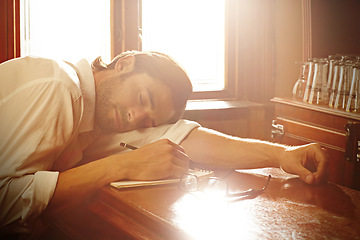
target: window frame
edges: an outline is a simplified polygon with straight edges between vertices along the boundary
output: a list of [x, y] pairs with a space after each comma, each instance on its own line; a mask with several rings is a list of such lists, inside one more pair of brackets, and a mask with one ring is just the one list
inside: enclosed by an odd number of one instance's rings
[[20, 12], [19, 7], [20, 3], [19, 0], [4, 0], [0, 2], [0, 59], [0, 63], [1, 63], [13, 58], [20, 57]]
[[[142, 20], [141, 18], [142, 14], [141, 10], [142, 0], [135, 1], [131, 0], [114, 0], [113, 5], [113, 13], [112, 11], [114, 21], [113, 24], [113, 35], [112, 39], [113, 51], [114, 56], [128, 50], [141, 50], [141, 24]], [[225, 77], [224, 75], [225, 86], [223, 90], [213, 91], [204, 91], [194, 92], [191, 99], [195, 100], [202, 99], [234, 99], [236, 96], [236, 48], [236, 24], [232, 24], [235, 20], [235, 13], [234, 8], [232, 5], [234, 1], [226, 1], [226, 5], [225, 7], [226, 11], [225, 16], [228, 16], [225, 20], [225, 70]]]
[[[264, 1], [262, 0], [242, 1], [234, 0], [227, 0], [228, 18], [227, 17], [226, 40], [227, 46], [226, 50], [227, 58], [225, 62], [226, 68], [227, 90], [218, 92], [198, 92], [194, 94], [193, 99], [247, 100], [262, 103], [268, 103], [275, 93], [275, 40], [274, 36], [275, 18], [275, 0]], [[139, 49], [138, 30], [139, 32], [139, 4], [142, 0], [110, 0], [111, 8], [111, 55], [112, 59], [116, 55], [126, 50]], [[5, 33], [1, 39], [9, 39], [0, 44], [0, 53], [1, 61], [7, 60], [20, 55], [19, 0], [5, 0], [6, 4], [6, 8], [0, 8], [3, 13], [11, 13], [8, 15], [4, 15], [0, 20], [0, 32]]]

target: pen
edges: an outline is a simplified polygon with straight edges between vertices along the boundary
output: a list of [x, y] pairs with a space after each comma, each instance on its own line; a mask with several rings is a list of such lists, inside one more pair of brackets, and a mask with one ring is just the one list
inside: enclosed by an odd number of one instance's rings
[[[208, 166], [204, 164], [198, 163], [196, 163], [192, 161], [190, 161], [190, 168], [193, 169], [198, 169], [206, 171], [214, 171], [215, 168], [213, 167]], [[120, 142], [120, 146], [131, 150], [135, 150], [138, 149], [138, 148], [132, 145], [122, 142]], [[227, 173], [225, 177], [229, 175], [230, 175], [230, 173], [234, 172], [234, 169], [231, 169], [233, 170], [228, 173]]]
[[136, 150], [138, 148], [129, 144], [123, 143], [125, 142], [120, 142], [120, 146], [123, 147], [133, 150]]

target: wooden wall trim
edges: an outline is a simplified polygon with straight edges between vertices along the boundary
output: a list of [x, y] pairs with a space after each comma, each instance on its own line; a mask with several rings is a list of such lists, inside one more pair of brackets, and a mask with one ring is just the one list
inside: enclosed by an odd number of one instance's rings
[[20, 9], [19, 5], [21, 0], [5, 0], [0, 2], [0, 63], [13, 58], [20, 56]]
[[302, 0], [302, 6], [303, 24], [302, 28], [303, 32], [303, 61], [307, 61], [310, 58], [312, 58], [312, 34], [311, 15], [311, 0]]
[[274, 96], [275, 70], [275, 64], [274, 60], [275, 56], [275, 34], [274, 12], [275, 4], [274, 0], [264, 1], [255, 0], [249, 1], [237, 1], [237, 5], [239, 18], [237, 20], [238, 28], [241, 33], [237, 35], [238, 53], [237, 74], [239, 86], [238, 87], [239, 98], [247, 99], [253, 101], [264, 103], [269, 101]]
[[345, 0], [341, 1], [337, 0], [302, 0], [303, 14], [303, 34], [304, 60], [308, 60], [310, 58], [326, 58], [330, 55], [339, 54], [360, 54], [360, 33], [359, 29], [360, 21], [360, 0]]
[[114, 30], [114, 50], [113, 55], [115, 56], [125, 51], [132, 50], [141, 50], [139, 46], [139, 20], [138, 15], [139, 17], [139, 1], [129, 0], [117, 0], [113, 2], [114, 10], [113, 8]]

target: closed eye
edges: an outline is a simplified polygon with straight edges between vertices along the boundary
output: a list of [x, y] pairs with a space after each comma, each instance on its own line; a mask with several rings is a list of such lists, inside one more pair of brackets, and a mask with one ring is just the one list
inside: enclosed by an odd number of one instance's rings
[[149, 107], [151, 109], [155, 108], [154, 107], [154, 103], [153, 96], [149, 89], [147, 88], [146, 87], [145, 91], [141, 91], [139, 94], [139, 102], [141, 106], [145, 107]]
[[148, 89], [147, 90], [149, 100], [150, 108], [153, 109], [155, 108], [155, 106], [152, 92]]
[[141, 106], [144, 106], [145, 102], [144, 104], [144, 100], [141, 92], [140, 91], [139, 97], [139, 101]]

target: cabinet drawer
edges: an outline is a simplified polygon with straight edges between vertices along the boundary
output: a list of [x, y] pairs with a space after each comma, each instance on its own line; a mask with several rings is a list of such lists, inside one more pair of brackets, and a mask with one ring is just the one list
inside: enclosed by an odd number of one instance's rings
[[316, 111], [296, 106], [292, 106], [281, 104], [276, 105], [275, 115], [279, 117], [283, 117], [305, 123], [310, 123], [311, 125], [325, 127], [328, 129], [341, 132], [345, 132], [345, 125], [351, 120], [347, 118], [342, 118], [333, 115], [329, 113]]
[[340, 132], [317, 126], [283, 118], [277, 117], [274, 123], [282, 126], [283, 130], [283, 134], [273, 134], [273, 139], [281, 143], [292, 145], [298, 145], [316, 142], [326, 149], [330, 157], [329, 162], [329, 181], [346, 186], [352, 186], [353, 172], [352, 166], [348, 162], [344, 161], [346, 144], [346, 135], [344, 132]]
[[351, 113], [334, 109], [324, 106], [318, 106], [290, 100], [288, 99], [275, 98], [271, 101], [275, 102], [275, 114], [272, 129], [272, 137], [274, 141], [285, 144], [293, 145], [297, 145], [315, 142], [319, 143], [322, 147], [326, 148], [329, 155], [329, 181], [345, 186], [357, 189], [360, 189], [360, 166], [359, 162], [360, 150], [360, 133], [358, 127], [349, 131], [349, 126], [358, 126], [356, 123], [360, 122], [360, 114], [356, 113]]
[[289, 119], [280, 117], [276, 117], [275, 124], [283, 125], [283, 135], [275, 136], [274, 135], [274, 139], [282, 142], [286, 142], [284, 138], [290, 138], [297, 139], [303, 142], [318, 142], [323, 146], [329, 148], [340, 151], [345, 152], [346, 144], [346, 135], [345, 131], [342, 132], [322, 127]]

